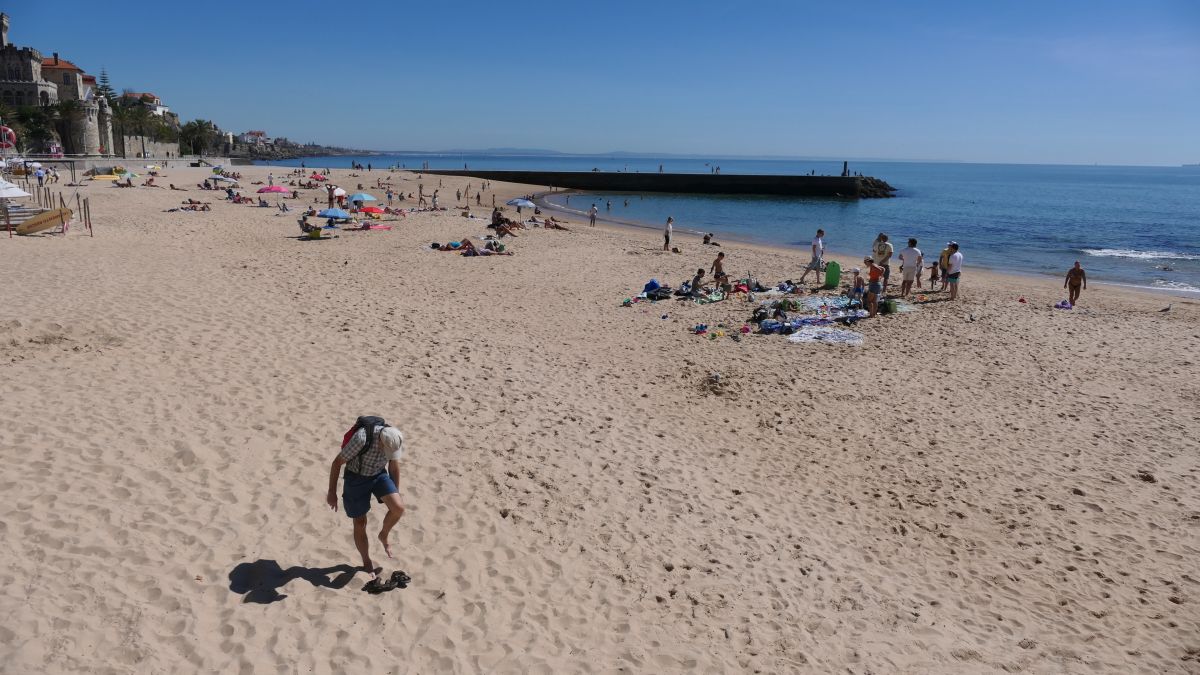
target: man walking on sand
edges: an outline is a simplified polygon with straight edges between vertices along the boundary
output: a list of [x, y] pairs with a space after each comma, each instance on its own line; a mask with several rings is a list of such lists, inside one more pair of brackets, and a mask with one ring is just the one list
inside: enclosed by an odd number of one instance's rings
[[596, 222], [596, 218], [598, 210], [594, 202], [588, 212], [590, 226], [594, 227]]
[[812, 240], [811, 249], [812, 257], [807, 267], [799, 279], [799, 284], [803, 284], [807, 275], [811, 271], [815, 271], [816, 275], [817, 285], [821, 284], [823, 254], [824, 248], [823, 237], [825, 233], [823, 229], [817, 229], [815, 238]]
[[954, 300], [957, 298], [962, 265], [963, 260], [963, 256], [959, 250], [959, 245], [955, 242], [950, 242], [948, 247], [951, 253], [948, 259], [948, 268], [947, 281], [950, 292], [950, 300]]
[[378, 582], [375, 565], [370, 557], [366, 526], [372, 495], [387, 507], [378, 537], [387, 556], [393, 557], [387, 537], [405, 511], [398, 490], [398, 463], [403, 451], [403, 436], [399, 430], [390, 426], [380, 417], [366, 416], [359, 418], [344, 438], [342, 447], [331, 464], [326, 503], [336, 512], [338, 508], [337, 488], [339, 475], [344, 466], [344, 484], [342, 502], [346, 516], [352, 519], [354, 541], [362, 560], [363, 569]]
[[673, 230], [673, 217], [668, 217], [664, 231], [664, 240], [663, 251], [668, 251], [670, 247]]
[[1076, 261], [1071, 269], [1067, 271], [1064, 287], [1069, 290], [1069, 295], [1068, 302], [1072, 307], [1076, 304], [1080, 295], [1081, 289], [1086, 289], [1086, 273], [1082, 268], [1080, 262]]

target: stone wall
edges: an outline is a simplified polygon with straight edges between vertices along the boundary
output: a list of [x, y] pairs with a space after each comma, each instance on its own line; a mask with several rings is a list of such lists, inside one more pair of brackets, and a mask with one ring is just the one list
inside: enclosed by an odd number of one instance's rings
[[[141, 136], [136, 136], [113, 134], [115, 157], [137, 158], [142, 156], [143, 143]], [[162, 143], [146, 138], [144, 147], [146, 157], [161, 158], [170, 157], [175, 158], [180, 156], [180, 148], [178, 143]], [[124, 153], [122, 149], [122, 141], [124, 145]]]

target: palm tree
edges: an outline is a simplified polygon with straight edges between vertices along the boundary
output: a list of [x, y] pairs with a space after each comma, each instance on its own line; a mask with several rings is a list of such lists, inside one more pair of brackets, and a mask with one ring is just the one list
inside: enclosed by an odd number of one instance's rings
[[138, 131], [141, 141], [141, 155], [145, 157], [145, 145], [146, 129], [150, 124], [152, 115], [147, 108], [139, 104], [129, 108], [131, 126]]
[[114, 147], [118, 142], [120, 145], [122, 158], [127, 157], [125, 139], [131, 120], [129, 109], [119, 101], [111, 107], [111, 118], [114, 129]]
[[182, 125], [179, 134], [181, 146], [187, 147], [190, 153], [203, 155], [216, 139], [217, 133], [215, 125], [211, 121], [197, 119]]

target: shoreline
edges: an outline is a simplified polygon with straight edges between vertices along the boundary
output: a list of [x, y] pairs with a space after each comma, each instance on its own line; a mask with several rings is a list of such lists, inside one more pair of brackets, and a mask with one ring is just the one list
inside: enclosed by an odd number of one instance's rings
[[[1143, 293], [1158, 297], [1167, 296], [1190, 300], [1200, 299], [1200, 290], [1175, 289], [1105, 281], [1089, 281], [1089, 286], [1096, 285], [1133, 293]], [[1063, 281], [1063, 275], [1054, 275], [1029, 271], [1016, 271], [999, 269], [982, 264], [968, 262], [966, 270], [971, 271], [981, 271], [991, 277], [1006, 277], [1018, 282], [1042, 281], [1054, 279]], [[583, 194], [577, 190], [545, 190], [531, 192], [534, 202], [541, 208], [581, 219], [583, 226], [587, 224], [587, 213], [555, 204], [547, 199], [550, 195]], [[770, 243], [722, 233], [722, 240], [768, 252], [779, 253], [796, 253], [803, 258], [806, 251], [804, 246]], [[643, 233], [654, 232], [661, 234], [663, 226], [637, 221], [630, 221], [603, 217], [597, 214], [597, 225], [603, 224], [614, 229]], [[825, 257], [837, 260], [845, 271], [861, 264], [861, 256], [827, 247]], [[682, 232], [702, 238], [706, 232], [678, 228], [674, 229], [677, 235]], [[799, 273], [803, 273], [804, 262], [798, 260]]]

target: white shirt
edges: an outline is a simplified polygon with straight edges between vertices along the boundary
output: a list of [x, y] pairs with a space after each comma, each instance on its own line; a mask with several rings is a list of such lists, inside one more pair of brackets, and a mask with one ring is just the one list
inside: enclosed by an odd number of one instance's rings
[[596, 215], [598, 211], [597, 207], [593, 206], [589, 209], [588, 214], [590, 216], [594, 216]]
[[889, 242], [876, 241], [873, 247], [874, 261], [876, 264], [881, 265], [888, 261], [893, 251], [893, 245]]
[[922, 252], [918, 249], [914, 247], [907, 247], [900, 252], [900, 259], [907, 270], [910, 266], [914, 268], [919, 268], [919, 263], [923, 257]]
[[664, 232], [667, 237], [671, 236], [673, 228], [672, 222], [668, 221], [666, 224]]
[[953, 274], [960, 273], [963, 259], [963, 255], [959, 250], [950, 255], [949, 260], [948, 273]]
[[824, 248], [823, 239], [819, 236], [812, 239], [812, 249], [814, 252], [814, 257], [819, 258], [823, 256]]

